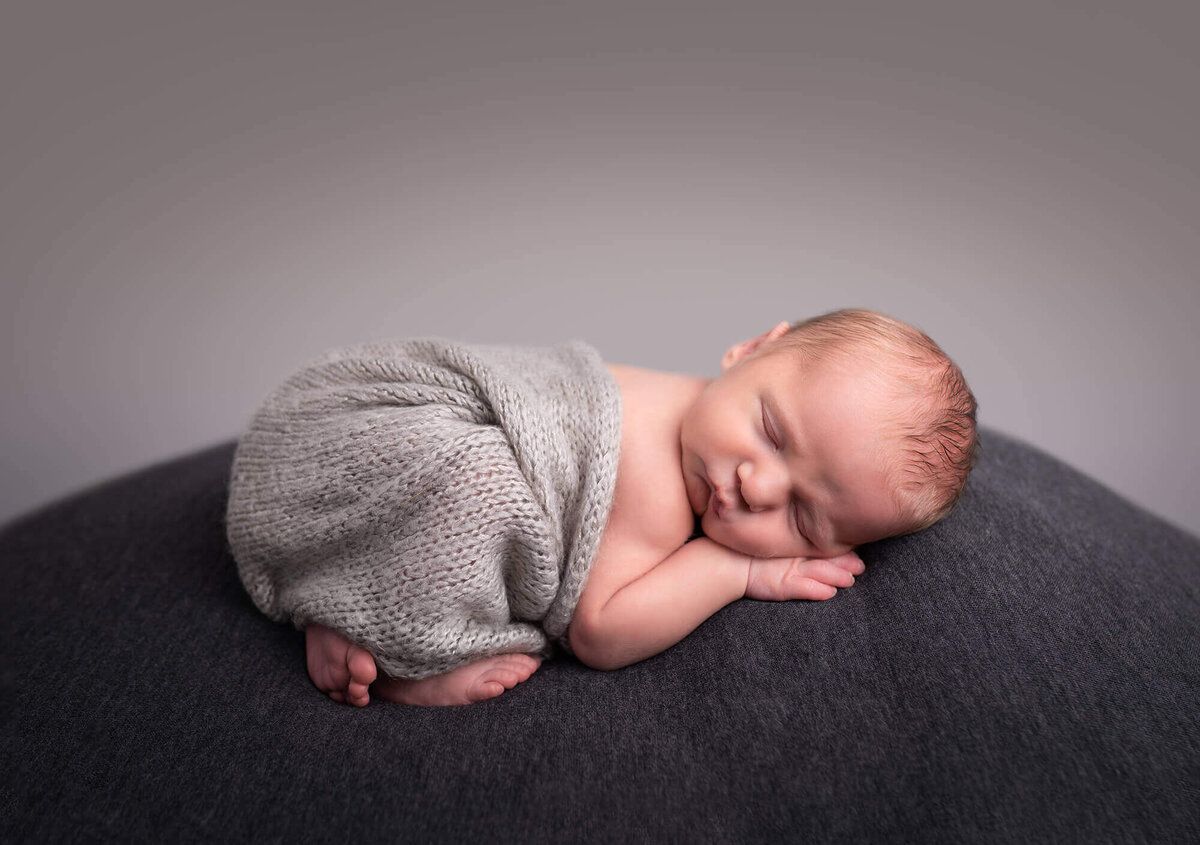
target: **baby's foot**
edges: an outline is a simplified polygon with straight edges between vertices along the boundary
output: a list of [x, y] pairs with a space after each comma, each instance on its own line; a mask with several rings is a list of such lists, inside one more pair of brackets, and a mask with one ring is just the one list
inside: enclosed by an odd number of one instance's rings
[[334, 701], [348, 703], [357, 706], [365, 706], [369, 701], [368, 687], [377, 677], [376, 663], [370, 653], [350, 642], [339, 633], [321, 625], [312, 625], [306, 629], [307, 668], [310, 678], [317, 687], [328, 694]]
[[505, 654], [486, 658], [462, 666], [443, 674], [419, 680], [395, 679], [381, 679], [374, 684], [374, 691], [381, 697], [399, 703], [428, 706], [464, 705], [496, 697], [529, 678], [541, 663], [541, 658], [525, 654]]
[[826, 559], [802, 558], [756, 558], [752, 560], [747, 583], [746, 598], [778, 601], [795, 599], [822, 600], [833, 598], [839, 587], [846, 588], [855, 584], [855, 576], [865, 571], [865, 565], [853, 551], [834, 558]]

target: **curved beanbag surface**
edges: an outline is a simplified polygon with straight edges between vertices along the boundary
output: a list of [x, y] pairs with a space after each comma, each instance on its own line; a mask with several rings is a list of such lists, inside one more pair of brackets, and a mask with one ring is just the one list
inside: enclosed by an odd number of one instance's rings
[[317, 839], [588, 841], [1198, 841], [1200, 828], [1200, 540], [1147, 514], [1053, 458], [998, 433], [984, 431], [982, 456], [963, 501], [951, 517], [924, 533], [863, 547], [867, 573], [828, 603], [735, 601], [672, 650], [620, 671], [596, 672], [567, 657], [546, 662], [530, 680], [494, 700], [463, 708], [410, 708], [378, 701], [362, 710], [334, 704], [311, 687], [304, 670], [302, 635], [261, 616], [241, 588], [222, 525], [233, 444], [218, 446], [104, 485], [24, 517], [0, 530], [0, 642], [4, 643], [0, 840]]

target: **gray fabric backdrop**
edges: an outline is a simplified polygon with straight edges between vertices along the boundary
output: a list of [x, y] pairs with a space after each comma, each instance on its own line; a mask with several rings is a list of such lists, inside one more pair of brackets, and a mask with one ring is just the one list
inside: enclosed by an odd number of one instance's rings
[[1200, 530], [1198, 332], [1200, 187], [1199, 4], [1102, 2], [669, 2], [540, 3], [72, 2], [7, 3], [0, 33], [0, 336], [0, 521], [79, 485], [235, 436], [268, 388], [325, 347], [374, 338], [433, 334], [480, 342], [553, 343], [580, 336], [617, 362], [712, 374], [726, 346], [784, 320], [852, 304], [888, 310], [925, 328], [961, 363], [980, 397], [984, 422], [1026, 438], [1192, 531]]

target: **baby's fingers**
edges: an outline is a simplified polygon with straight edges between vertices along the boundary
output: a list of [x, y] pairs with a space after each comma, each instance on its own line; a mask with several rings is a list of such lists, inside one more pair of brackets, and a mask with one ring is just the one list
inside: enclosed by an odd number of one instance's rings
[[849, 551], [837, 557], [828, 559], [829, 562], [842, 569], [855, 575], [861, 575], [865, 570], [865, 564], [858, 555], [853, 551]]
[[854, 574], [834, 560], [812, 559], [802, 562], [797, 568], [802, 576], [822, 584], [834, 587], [848, 588], [855, 583]]
[[814, 601], [823, 601], [833, 598], [837, 593], [836, 587], [811, 578], [795, 579], [792, 598]]
[[797, 599], [826, 600], [836, 595], [837, 588], [851, 587], [855, 581], [854, 574], [832, 560], [800, 558], [761, 558], [752, 560], [745, 596], [753, 599], [777, 601]]

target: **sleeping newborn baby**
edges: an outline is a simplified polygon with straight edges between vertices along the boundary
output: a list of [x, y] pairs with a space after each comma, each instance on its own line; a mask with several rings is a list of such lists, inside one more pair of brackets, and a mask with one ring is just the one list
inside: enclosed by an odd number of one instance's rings
[[594, 349], [578, 342], [551, 349], [473, 346], [434, 340], [370, 344], [333, 351], [292, 377], [268, 397], [237, 446], [226, 525], [241, 579], [260, 611], [306, 631], [308, 673], [315, 685], [336, 701], [365, 706], [372, 694], [405, 704], [459, 705], [495, 697], [531, 676], [556, 643], [596, 669], [615, 669], [663, 652], [723, 606], [739, 598], [827, 600], [865, 569], [853, 549], [860, 544], [923, 529], [949, 513], [963, 488], [976, 451], [975, 401], [958, 367], [925, 334], [895, 319], [866, 310], [844, 310], [773, 330], [728, 349], [718, 378], [708, 379], [603, 363]]

